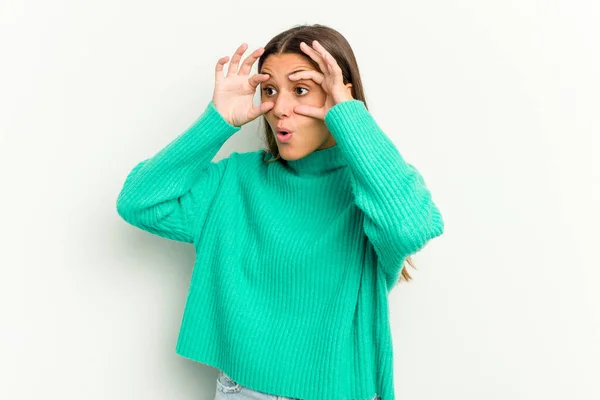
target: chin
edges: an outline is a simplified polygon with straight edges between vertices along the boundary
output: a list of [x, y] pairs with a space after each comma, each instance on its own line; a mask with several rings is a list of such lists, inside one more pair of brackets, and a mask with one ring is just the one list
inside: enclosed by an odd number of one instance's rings
[[281, 146], [277, 149], [279, 150], [280, 157], [286, 160], [292, 161], [295, 160], [300, 159], [311, 153], [311, 152], [316, 150], [317, 149], [311, 150], [299, 150], [295, 148], [286, 146]]

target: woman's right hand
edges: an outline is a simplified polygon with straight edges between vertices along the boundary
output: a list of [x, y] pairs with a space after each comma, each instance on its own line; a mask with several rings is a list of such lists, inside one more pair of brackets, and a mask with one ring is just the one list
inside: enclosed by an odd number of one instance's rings
[[270, 77], [266, 74], [256, 74], [249, 78], [249, 73], [254, 63], [264, 51], [263, 47], [256, 50], [248, 57], [244, 61], [238, 73], [238, 67], [241, 57], [245, 51], [247, 46], [244, 42], [234, 54], [225, 77], [223, 71], [223, 66], [228, 60], [228, 55], [219, 59], [216, 67], [215, 86], [212, 100], [216, 108], [226, 121], [234, 126], [239, 127], [255, 119], [259, 116], [269, 111], [275, 104], [271, 101], [262, 103], [257, 108], [253, 104], [253, 98], [259, 83], [265, 81]]

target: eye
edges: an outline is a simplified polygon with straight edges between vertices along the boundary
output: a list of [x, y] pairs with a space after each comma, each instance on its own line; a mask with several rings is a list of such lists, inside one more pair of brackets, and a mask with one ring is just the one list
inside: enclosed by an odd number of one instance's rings
[[[270, 97], [270, 96], [267, 91], [273, 89], [271, 90], [275, 90], [271, 87], [266, 87], [262, 89], [262, 90], [266, 95]], [[296, 87], [295, 90], [299, 90], [298, 89], [302, 90], [306, 90], [308, 93], [309, 89], [308, 88], [300, 87]], [[306, 95], [306, 93], [304, 94], [300, 94], [300, 96], [302, 96]]]

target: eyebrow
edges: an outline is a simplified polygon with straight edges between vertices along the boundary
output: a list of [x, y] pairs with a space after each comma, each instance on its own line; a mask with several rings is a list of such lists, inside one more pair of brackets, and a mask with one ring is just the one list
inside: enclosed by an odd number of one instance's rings
[[[297, 72], [305, 71], [307, 69], [297, 69], [293, 71], [288, 74], [288, 76]], [[262, 72], [262, 74], [270, 75], [269, 76], [271, 79], [272, 77], [272, 75], [267, 72]]]

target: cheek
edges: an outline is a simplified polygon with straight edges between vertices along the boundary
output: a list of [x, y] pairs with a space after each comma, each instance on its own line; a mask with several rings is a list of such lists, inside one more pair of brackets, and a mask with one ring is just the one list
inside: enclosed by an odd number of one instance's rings
[[297, 126], [299, 130], [310, 133], [311, 139], [317, 139], [321, 138], [327, 134], [328, 130], [326, 124], [322, 121], [318, 119], [313, 118], [306, 116], [298, 116], [297, 120], [298, 122]]

